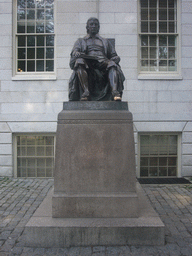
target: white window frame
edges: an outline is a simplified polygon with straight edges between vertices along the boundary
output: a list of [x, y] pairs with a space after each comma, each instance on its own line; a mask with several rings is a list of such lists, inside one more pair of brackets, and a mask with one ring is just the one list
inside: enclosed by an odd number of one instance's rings
[[[20, 136], [53, 136], [54, 140], [54, 161], [55, 159], [56, 140], [56, 133], [15, 133], [17, 134], [13, 134], [13, 166], [14, 178], [29, 178], [27, 177], [18, 177], [17, 174], [17, 137]], [[32, 178], [53, 178], [51, 177], [29, 177]]]
[[[177, 2], [177, 53], [176, 51], [177, 57], [177, 71], [171, 72], [163, 72], [157, 71], [159, 72], [147, 71], [141, 71], [140, 68], [140, 59], [141, 53], [140, 38], [141, 32], [140, 23], [141, 19], [140, 14], [140, 0], [136, 2], [138, 2], [138, 23], [137, 21], [138, 27], [138, 72], [138, 79], [142, 79], [151, 80], [151, 79], [158, 80], [162, 80], [160, 79], [166, 80], [164, 79], [171, 80], [180, 80], [182, 79], [181, 68], [181, 1], [177, 0], [176, 0]], [[154, 35], [157, 35], [155, 32]], [[162, 35], [164, 35], [163, 32]]]
[[[182, 137], [182, 133], [176, 132], [139, 132], [138, 135], [138, 143], [137, 148], [138, 152], [137, 165], [137, 169], [136, 174], [137, 178], [140, 178], [140, 159], [141, 155], [140, 150], [140, 136], [143, 135], [176, 135], [177, 137], [177, 176], [175, 177], [182, 177], [181, 174], [181, 147]], [[161, 178], [161, 176], [157, 176], [156, 178]], [[141, 177], [144, 178], [151, 178], [149, 177]], [[169, 178], [169, 176], [166, 177]]]
[[[17, 0], [13, 0], [13, 24], [12, 22], [13, 30], [13, 53], [12, 51], [13, 61], [12, 80], [56, 80], [56, 24], [55, 20], [56, 14], [56, 0], [54, 0], [54, 33], [52, 34], [54, 37], [54, 60], [53, 58], [54, 64], [54, 71], [52, 72], [21, 72], [17, 72], [17, 35]], [[40, 34], [33, 33], [32, 35], [36, 34], [37, 35], [42, 35]], [[31, 35], [25, 33], [22, 35]]]

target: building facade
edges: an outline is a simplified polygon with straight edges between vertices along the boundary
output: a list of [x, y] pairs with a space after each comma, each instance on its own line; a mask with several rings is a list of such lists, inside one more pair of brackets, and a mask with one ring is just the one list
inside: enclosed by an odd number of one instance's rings
[[91, 17], [97, 17], [100, 22], [100, 35], [107, 38], [114, 39], [116, 50], [121, 59], [120, 63], [126, 78], [123, 101], [128, 101], [129, 109], [133, 114], [135, 138], [137, 177], [171, 177], [192, 176], [192, 46], [192, 1], [187, 0], [71, 0], [0, 0], [0, 143], [0, 176], [29, 177], [49, 177], [53, 175], [55, 141], [57, 115], [62, 109], [62, 101], [68, 101], [68, 82], [72, 72], [69, 67], [70, 52], [76, 39], [86, 35], [86, 20]]

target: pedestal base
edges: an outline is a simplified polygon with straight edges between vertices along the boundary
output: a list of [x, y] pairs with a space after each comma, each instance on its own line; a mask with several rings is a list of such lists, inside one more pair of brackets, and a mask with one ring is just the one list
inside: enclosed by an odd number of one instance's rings
[[35, 213], [26, 226], [24, 231], [23, 238], [25, 241], [25, 246], [38, 247], [59, 247], [82, 246], [100, 246], [108, 245], [112, 246], [114, 245], [118, 246], [129, 245], [164, 245], [164, 225], [156, 213], [151, 206], [139, 184], [137, 184], [137, 191], [139, 203], [139, 218], [52, 218], [51, 201], [53, 191], [52, 190]]

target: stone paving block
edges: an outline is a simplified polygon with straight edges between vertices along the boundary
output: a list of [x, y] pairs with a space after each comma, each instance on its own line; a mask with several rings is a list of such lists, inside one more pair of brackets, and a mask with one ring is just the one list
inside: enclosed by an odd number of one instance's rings
[[93, 249], [93, 253], [100, 253], [100, 252], [104, 253], [106, 249], [105, 246], [94, 246]]
[[1, 233], [0, 236], [0, 240], [4, 240], [8, 239], [9, 235], [10, 237], [11, 231], [5, 231]]
[[69, 249], [67, 248], [59, 248], [57, 254], [59, 256], [68, 256]]
[[107, 247], [106, 250], [106, 256], [114, 256], [118, 255], [119, 256], [128, 255], [132, 255], [131, 252], [130, 248], [127, 246], [123, 246], [119, 247]]
[[11, 248], [11, 253], [14, 255], [21, 255], [23, 250], [23, 248], [19, 247], [21, 248], [15, 247], [12, 249]]

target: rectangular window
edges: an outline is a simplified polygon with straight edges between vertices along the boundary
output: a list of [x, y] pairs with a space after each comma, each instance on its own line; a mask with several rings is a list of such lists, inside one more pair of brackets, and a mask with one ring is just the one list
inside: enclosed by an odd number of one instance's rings
[[17, 177], [53, 177], [54, 159], [54, 136], [44, 136], [26, 135], [16, 136], [17, 157], [16, 158], [17, 165], [16, 163], [17, 169]]
[[140, 177], [177, 177], [178, 155], [177, 151], [178, 145], [178, 136], [176, 135], [158, 135], [152, 134], [154, 135], [140, 135]]
[[27, 73], [29, 74], [36, 73], [54, 72], [54, 47], [55, 43], [54, 24], [54, 0], [17, 0], [16, 7], [16, 12], [15, 43], [16, 47], [15, 52], [16, 57], [15, 64], [15, 69], [16, 74], [22, 74]]
[[140, 59], [139, 63], [140, 69], [140, 73], [177, 73], [179, 70], [179, 66], [178, 62], [179, 60], [178, 47], [179, 43], [178, 25], [177, 0], [140, 0], [140, 26], [139, 30], [140, 46]]

